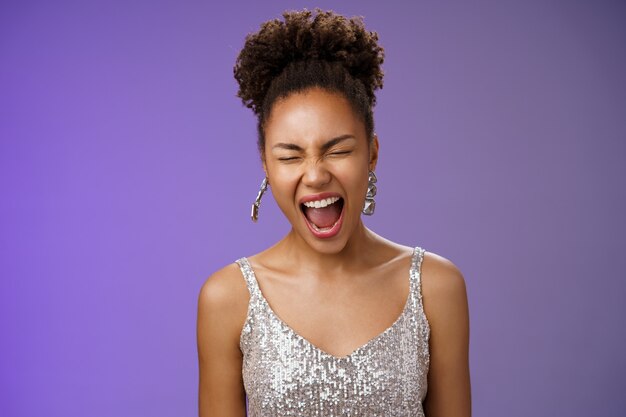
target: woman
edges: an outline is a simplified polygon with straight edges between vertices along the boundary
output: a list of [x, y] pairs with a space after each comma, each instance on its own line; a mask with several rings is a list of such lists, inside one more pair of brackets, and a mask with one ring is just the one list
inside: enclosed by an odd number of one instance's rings
[[364, 226], [360, 214], [373, 214], [379, 142], [373, 128], [374, 91], [382, 86], [383, 49], [377, 44], [377, 33], [366, 31], [361, 21], [318, 10], [314, 14], [308, 11], [283, 13], [284, 19], [265, 22], [257, 33], [249, 35], [235, 65], [235, 77], [240, 84], [239, 98], [258, 115], [258, 144], [265, 176], [251, 216], [256, 221], [262, 195], [268, 186], [291, 226], [289, 233], [273, 246], [254, 256], [243, 258], [213, 274], [201, 288], [198, 307], [199, 401], [200, 417], [269, 416], [469, 416], [471, 407], [468, 356], [469, 332], [467, 300], [463, 275], [449, 260], [419, 247], [408, 247], [384, 239]]

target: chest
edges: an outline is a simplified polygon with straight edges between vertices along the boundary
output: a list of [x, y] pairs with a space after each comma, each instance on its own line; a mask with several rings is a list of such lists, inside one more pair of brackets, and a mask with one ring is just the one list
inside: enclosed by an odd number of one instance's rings
[[[429, 362], [428, 342], [429, 332], [428, 326], [414, 298], [409, 296], [409, 302], [393, 324], [363, 344], [348, 353], [340, 355], [329, 353], [300, 335], [275, 315], [263, 299], [256, 298], [251, 301], [251, 314], [243, 327], [240, 344], [243, 354], [242, 374], [249, 403], [249, 415], [306, 416], [423, 416], [421, 406], [426, 393]], [[330, 340], [336, 347], [338, 342]]]
[[383, 277], [365, 277], [357, 282], [341, 285], [324, 283], [313, 279], [309, 280], [304, 279], [299, 281], [270, 277], [259, 281], [263, 297], [275, 316], [304, 338], [323, 351], [336, 356], [345, 356], [390, 327], [399, 317], [405, 308], [409, 298], [410, 282], [408, 274], [394, 271]]
[[[417, 247], [414, 252], [409, 276], [397, 281], [389, 280], [384, 287], [369, 286], [365, 293], [360, 287], [322, 288], [305, 288], [298, 298], [295, 292], [282, 294], [282, 300], [288, 300], [281, 310], [284, 317], [279, 315], [260, 289], [253, 270], [245, 258], [239, 262], [250, 292], [248, 314], [241, 332], [240, 345], [243, 356], [242, 374], [247, 397], [249, 416], [349, 416], [424, 417], [422, 404], [427, 391], [427, 377], [430, 361], [429, 346], [430, 328], [422, 306], [420, 267], [424, 251]], [[375, 326], [363, 326], [363, 322], [382, 324], [374, 317], [383, 311], [387, 311], [386, 320], [394, 320], [392, 324], [379, 331], [362, 344], [355, 343], [354, 334], [364, 335], [364, 329], [372, 330]], [[399, 314], [392, 314], [388, 304], [394, 302], [404, 306]], [[308, 328], [318, 340], [310, 339], [299, 333]], [[320, 342], [325, 342], [338, 350], [324, 349]], [[300, 321], [300, 317], [313, 310], [309, 318]], [[265, 291], [272, 294], [271, 285], [265, 285]], [[293, 323], [298, 323], [304, 327], [296, 330]], [[286, 320], [287, 315], [293, 321], [290, 325]], [[342, 340], [344, 351], [338, 351]]]

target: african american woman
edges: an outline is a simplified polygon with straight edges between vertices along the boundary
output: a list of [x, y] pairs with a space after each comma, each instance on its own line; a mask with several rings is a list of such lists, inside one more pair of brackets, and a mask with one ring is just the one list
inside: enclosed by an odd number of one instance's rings
[[384, 50], [378, 43], [378, 34], [366, 30], [361, 19], [318, 10], [285, 12], [283, 18], [266, 21], [256, 33], [248, 35], [234, 67], [240, 98], [258, 117], [258, 146], [262, 162], [261, 187], [252, 208], [253, 221], [260, 217], [260, 202], [268, 189], [292, 227], [284, 238], [260, 253], [242, 258], [209, 276], [199, 292], [197, 334], [199, 365], [199, 413], [201, 417], [355, 416], [414, 417], [465, 417], [471, 415], [469, 360], [469, 314], [464, 276], [450, 260], [417, 246], [409, 247], [389, 241], [365, 227], [361, 216], [375, 213], [376, 171], [380, 141], [374, 131], [375, 90], [382, 87]]

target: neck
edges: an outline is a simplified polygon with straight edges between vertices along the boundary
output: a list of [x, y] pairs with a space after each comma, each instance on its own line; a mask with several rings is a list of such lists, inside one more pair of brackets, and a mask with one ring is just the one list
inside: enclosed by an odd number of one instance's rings
[[292, 229], [282, 241], [278, 245], [285, 258], [290, 263], [296, 264], [300, 270], [306, 270], [317, 273], [328, 275], [351, 269], [363, 264], [377, 239], [377, 235], [365, 227], [361, 220], [360, 221], [344, 247], [337, 252], [331, 253], [320, 252], [310, 245], [299, 235]]

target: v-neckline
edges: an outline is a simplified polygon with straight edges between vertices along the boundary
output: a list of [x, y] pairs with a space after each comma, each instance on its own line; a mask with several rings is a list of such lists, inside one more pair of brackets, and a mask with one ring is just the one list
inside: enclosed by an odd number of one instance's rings
[[255, 284], [257, 291], [262, 302], [269, 312], [272, 318], [278, 322], [281, 326], [285, 330], [304, 343], [320, 355], [337, 361], [349, 360], [368, 347], [375, 342], [383, 338], [397, 326], [408, 312], [413, 300], [414, 286], [412, 275], [416, 263], [415, 259], [417, 252], [417, 248], [414, 248], [411, 257], [411, 265], [409, 269], [409, 291], [402, 311], [392, 324], [383, 330], [363, 344], [355, 349], [349, 354], [342, 356], [337, 356], [323, 350], [304, 337], [278, 316], [261, 291], [256, 275], [252, 266], [247, 258], [243, 257], [244, 262], [248, 265], [248, 269]]

